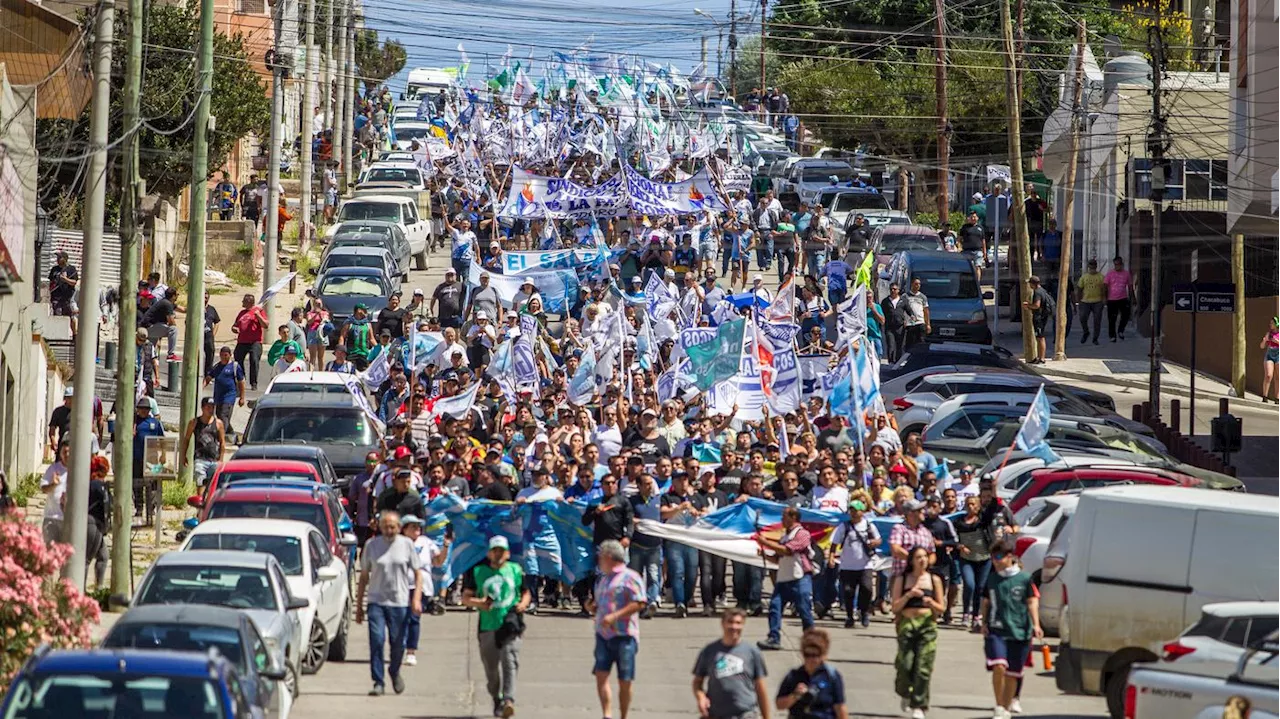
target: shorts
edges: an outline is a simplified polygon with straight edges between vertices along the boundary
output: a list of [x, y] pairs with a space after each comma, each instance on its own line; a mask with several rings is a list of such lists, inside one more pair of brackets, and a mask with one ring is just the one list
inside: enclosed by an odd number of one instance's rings
[[1047, 319], [1042, 320], [1038, 319], [1033, 319], [1032, 324], [1035, 338], [1041, 338], [1045, 337], [1045, 331], [1047, 323]]
[[595, 639], [594, 660], [593, 672], [609, 672], [616, 662], [617, 668], [617, 677], [619, 681], [633, 681], [635, 676], [635, 658], [638, 651], [638, 643], [636, 637], [626, 636], [620, 636], [607, 639], [596, 635]]
[[54, 298], [50, 297], [50, 304], [51, 314], [55, 316], [74, 316], [78, 314], [78, 308], [73, 298]]
[[1021, 678], [1032, 645], [1029, 640], [1019, 641], [1005, 638], [995, 634], [988, 634], [984, 639], [984, 652], [988, 671], [997, 665], [1004, 666], [1006, 676]]
[[306, 330], [306, 336], [307, 346], [322, 346], [327, 345], [327, 340], [318, 328], [316, 329], [310, 329]]
[[699, 249], [699, 259], [706, 260], [714, 259], [716, 252], [716, 248], [714, 244], [702, 244]]
[[336, 207], [337, 205], [338, 194], [336, 189], [329, 189], [325, 191], [325, 205], [331, 207]]
[[1280, 348], [1269, 347], [1265, 350], [1264, 357], [1264, 362], [1269, 362], [1276, 363], [1280, 362]]

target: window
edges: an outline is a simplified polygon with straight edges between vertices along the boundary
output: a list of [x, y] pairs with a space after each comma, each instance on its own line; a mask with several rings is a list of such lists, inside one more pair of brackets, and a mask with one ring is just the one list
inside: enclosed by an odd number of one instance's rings
[[1240, 647], [1244, 647], [1249, 633], [1249, 617], [1236, 617], [1231, 620], [1224, 633], [1221, 640], [1225, 643]]
[[1192, 200], [1218, 200], [1225, 201], [1227, 197], [1227, 179], [1228, 169], [1226, 160], [1210, 160], [1197, 159], [1185, 161], [1185, 199]]
[[266, 11], [265, 0], [239, 0], [238, 5], [237, 12], [243, 14], [252, 14], [263, 15]]
[[165, 624], [119, 623], [102, 642], [103, 647], [114, 648], [167, 649], [177, 651], [193, 651], [203, 653], [214, 647], [230, 663], [240, 666], [243, 661], [240, 636], [235, 628], [210, 625], [182, 624]]
[[211, 680], [195, 677], [175, 677], [134, 673], [101, 675], [73, 673], [22, 675], [11, 688], [10, 696], [29, 698], [27, 702], [13, 701], [8, 706], [3, 719], [43, 719], [47, 717], [70, 717], [143, 716], [158, 719], [212, 719], [225, 715], [220, 692]]
[[1251, 625], [1248, 633], [1247, 646], [1253, 646], [1262, 641], [1277, 630], [1280, 625], [1280, 617], [1273, 615], [1271, 616], [1259, 616], [1252, 619]]
[[163, 604], [205, 604], [243, 609], [257, 609], [276, 610], [277, 606], [269, 585], [266, 573], [260, 569], [235, 567], [160, 566], [153, 568], [152, 574], [136, 600], [136, 605]]
[[1059, 505], [1053, 502], [1045, 502], [1038, 512], [1025, 523], [1024, 527], [1035, 527], [1040, 525], [1059, 511]]
[[296, 537], [265, 535], [227, 534], [198, 534], [192, 537], [186, 549], [191, 550], [207, 549], [212, 550], [224, 550], [254, 552], [270, 554], [275, 557], [287, 574], [300, 575], [302, 570], [302, 560], [300, 542]]
[[260, 501], [217, 501], [210, 510], [209, 518], [250, 518], [283, 519], [306, 522], [318, 528], [327, 529], [327, 521], [322, 508], [319, 504], [283, 502], [277, 501], [272, 502]]

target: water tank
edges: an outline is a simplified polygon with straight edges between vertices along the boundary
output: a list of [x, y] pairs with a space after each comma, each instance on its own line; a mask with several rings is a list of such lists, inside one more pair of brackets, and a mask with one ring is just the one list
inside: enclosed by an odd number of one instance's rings
[[1127, 51], [1105, 63], [1104, 68], [1104, 92], [1110, 94], [1119, 84], [1136, 85], [1144, 87], [1152, 87], [1152, 70], [1144, 55], [1135, 51]]

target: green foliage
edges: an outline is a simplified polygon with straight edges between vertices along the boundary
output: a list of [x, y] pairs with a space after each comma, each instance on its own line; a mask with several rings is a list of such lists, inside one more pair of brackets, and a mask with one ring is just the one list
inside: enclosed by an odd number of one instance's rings
[[15, 487], [11, 487], [11, 497], [18, 508], [24, 509], [30, 499], [41, 492], [39, 486], [41, 478], [40, 473], [30, 473], [19, 479]]
[[[738, 64], [730, 68], [736, 84], [739, 102], [749, 94], [752, 89], [760, 89], [760, 36], [753, 36], [747, 38], [739, 44], [737, 52]], [[771, 88], [779, 83], [779, 75], [785, 66], [784, 59], [770, 46], [765, 55], [766, 84]]]
[[355, 40], [355, 58], [358, 74], [368, 90], [374, 90], [387, 79], [400, 71], [407, 61], [407, 53], [401, 42], [390, 40], [380, 43], [378, 33], [370, 28], [356, 31]]
[[185, 481], [172, 481], [163, 483], [162, 496], [162, 502], [164, 507], [175, 508], [185, 508], [187, 499], [195, 490], [195, 485], [194, 481], [189, 480]]
[[[198, 79], [196, 51], [199, 44], [198, 4], [170, 5], [157, 3], [149, 6], [144, 25], [144, 55], [140, 112], [149, 127], [139, 129], [141, 175], [150, 192], [173, 198], [192, 180], [193, 117]], [[251, 132], [265, 135], [270, 119], [270, 101], [265, 82], [250, 63], [245, 38], [215, 33], [210, 115], [216, 118], [215, 130], [209, 133], [209, 169], [219, 168], [238, 140]], [[112, 61], [110, 138], [114, 141], [124, 135], [123, 108], [129, 22], [116, 22]], [[89, 108], [75, 121], [41, 121], [39, 130], [45, 147], [87, 148]], [[79, 195], [77, 180], [78, 162], [49, 163], [42, 155], [41, 168], [55, 183]], [[119, 177], [123, 145], [118, 143], [109, 151], [109, 181], [114, 186]], [[59, 153], [50, 155], [55, 162]]]

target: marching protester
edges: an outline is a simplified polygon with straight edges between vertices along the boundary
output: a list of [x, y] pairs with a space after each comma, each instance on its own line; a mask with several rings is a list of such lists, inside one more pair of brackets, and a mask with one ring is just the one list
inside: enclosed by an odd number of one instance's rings
[[588, 607], [595, 617], [595, 629], [594, 672], [603, 716], [611, 717], [611, 696], [609, 677], [613, 667], [617, 667], [619, 709], [621, 719], [627, 719], [632, 697], [632, 686], [635, 676], [635, 658], [638, 651], [639, 630], [638, 613], [646, 606], [646, 595], [640, 575], [626, 566], [626, 549], [617, 540], [608, 540], [597, 546], [599, 575], [594, 588], [594, 598]]
[[830, 647], [830, 637], [826, 631], [807, 627], [801, 639], [800, 648], [803, 663], [786, 674], [778, 688], [775, 701], [777, 708], [792, 717], [798, 716], [807, 719], [847, 719], [846, 694], [843, 676], [826, 662]]
[[721, 638], [705, 646], [698, 655], [693, 668], [693, 691], [700, 716], [706, 719], [738, 719], [757, 716], [761, 719], [770, 719], [770, 706], [765, 679], [767, 672], [763, 655], [755, 646], [741, 642], [746, 620], [746, 612], [739, 608], [728, 608], [721, 615]]
[[783, 532], [778, 542], [760, 535], [756, 540], [763, 552], [773, 552], [777, 557], [778, 566], [773, 595], [769, 607], [769, 633], [767, 639], [758, 643], [760, 650], [781, 650], [781, 627], [782, 613], [786, 604], [792, 604], [799, 613], [803, 629], [808, 630], [813, 626], [812, 591], [810, 548], [811, 542], [810, 532], [800, 523], [801, 513], [797, 507], [788, 507], [782, 511]]
[[[378, 522], [380, 533], [367, 542], [362, 550], [355, 606], [355, 623], [364, 623], [367, 611], [369, 640], [371, 650], [370, 667], [373, 684], [369, 696], [378, 696], [384, 694], [385, 678], [389, 672], [395, 693], [402, 694], [406, 686], [400, 671], [405, 652], [409, 616], [421, 615], [423, 588], [420, 559], [412, 540], [401, 533], [401, 515], [393, 510], [385, 510], [380, 514]], [[384, 668], [382, 646], [390, 643], [390, 666]]]
[[918, 545], [909, 550], [906, 569], [894, 578], [892, 592], [892, 610], [894, 614], [898, 640], [898, 653], [895, 662], [896, 673], [895, 690], [902, 699], [902, 710], [911, 712], [912, 719], [923, 719], [929, 706], [929, 689], [936, 652], [937, 630], [936, 618], [945, 608], [945, 585], [939, 577], [930, 571], [932, 553], [927, 546]]
[[992, 570], [984, 588], [981, 612], [985, 620], [982, 628], [987, 668], [992, 672], [992, 682], [996, 705], [994, 715], [995, 719], [1009, 719], [1012, 713], [1021, 713], [1016, 695], [1033, 640], [1043, 638], [1043, 631], [1040, 624], [1038, 594], [1031, 576], [1018, 565], [1013, 543], [1005, 539], [1001, 539], [991, 546]]
[[531, 595], [524, 585], [523, 573], [518, 564], [510, 562], [510, 544], [504, 536], [499, 535], [489, 538], [487, 559], [465, 575], [462, 604], [479, 610], [479, 628], [478, 641], [489, 694], [493, 702], [494, 716], [509, 717], [515, 713], [516, 684], [519, 665], [519, 651], [524, 625], [523, 614], [531, 602]]

